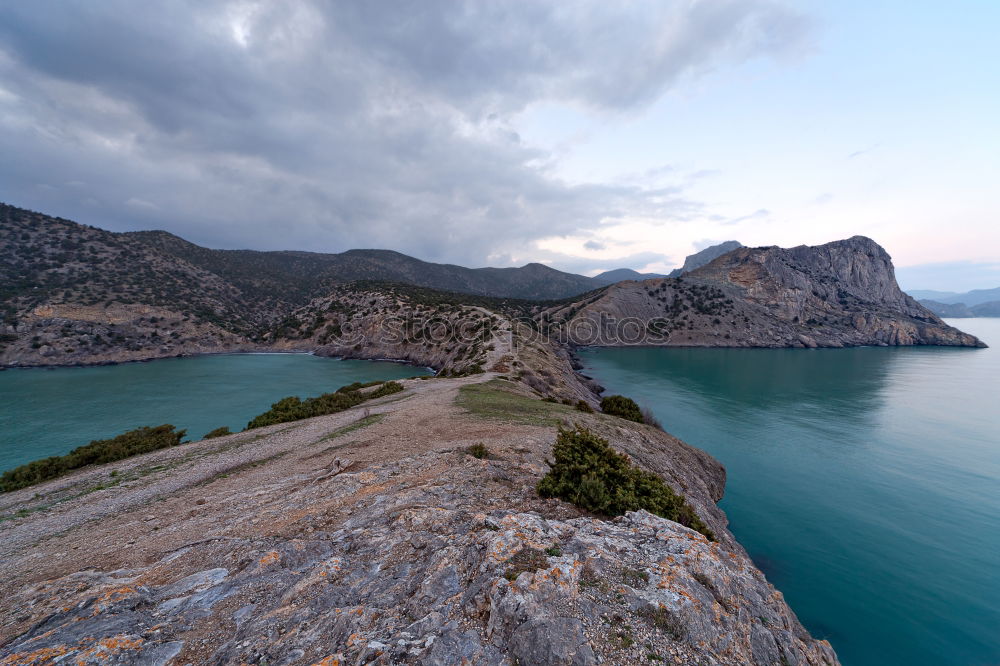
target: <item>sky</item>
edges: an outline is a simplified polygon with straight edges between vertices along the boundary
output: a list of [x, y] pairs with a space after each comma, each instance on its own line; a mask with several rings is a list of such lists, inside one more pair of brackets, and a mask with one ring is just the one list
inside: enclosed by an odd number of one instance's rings
[[337, 252], [352, 248], [390, 248], [430, 261], [509, 267], [535, 261], [586, 275], [620, 267], [664, 273], [697, 249], [731, 238], [749, 246], [819, 244], [859, 234], [873, 238], [891, 253], [903, 288], [955, 291], [1000, 286], [1000, 39], [1000, 4], [993, 0], [907, 1], [658, 0], [654, 2], [390, 0], [375, 3], [308, 0], [136, 3], [126, 0], [0, 3], [0, 201], [116, 231], [161, 228], [208, 247]]

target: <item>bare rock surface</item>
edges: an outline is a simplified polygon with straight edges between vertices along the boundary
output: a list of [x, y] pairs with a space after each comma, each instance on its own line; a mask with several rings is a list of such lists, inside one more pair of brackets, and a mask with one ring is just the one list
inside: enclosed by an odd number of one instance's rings
[[734, 347], [818, 347], [923, 345], [986, 346], [975, 337], [953, 328], [898, 288], [890, 256], [875, 241], [859, 236], [814, 247], [737, 248], [679, 278], [620, 283], [595, 296], [548, 311], [546, 318], [560, 337], [575, 344]]
[[[723, 492], [725, 472], [713, 458], [652, 427], [542, 401], [521, 385], [486, 374], [457, 379], [408, 380], [405, 391], [345, 412], [195, 443], [79, 472], [68, 477], [0, 496], [0, 595], [0, 663], [235, 664], [626, 664], [656, 661], [685, 664], [837, 664], [832, 647], [807, 635], [787, 605], [726, 530], [725, 515], [714, 505]], [[587, 425], [682, 494], [719, 537], [715, 543], [679, 524], [640, 511], [608, 521], [559, 500], [542, 500], [536, 493], [560, 421]], [[490, 454], [481, 460], [465, 452], [472, 443], [484, 443]]]

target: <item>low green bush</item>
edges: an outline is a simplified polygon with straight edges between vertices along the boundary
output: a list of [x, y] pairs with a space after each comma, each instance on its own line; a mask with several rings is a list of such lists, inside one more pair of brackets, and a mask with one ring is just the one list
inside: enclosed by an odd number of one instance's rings
[[477, 443], [466, 448], [466, 453], [478, 459], [486, 459], [489, 455], [489, 449], [482, 443]]
[[232, 434], [228, 426], [222, 426], [211, 431], [204, 435], [204, 439], [208, 439], [220, 437]]
[[639, 407], [635, 401], [624, 396], [618, 395], [604, 397], [601, 401], [600, 408], [604, 413], [639, 423], [643, 423], [643, 416]]
[[384, 382], [377, 390], [362, 394], [359, 389], [374, 386], [380, 382], [365, 384], [356, 383], [341, 388], [334, 392], [303, 400], [295, 396], [286, 397], [273, 404], [270, 410], [257, 416], [248, 423], [246, 430], [340, 412], [358, 405], [366, 401], [400, 392], [405, 388], [397, 381]]
[[577, 410], [586, 413], [593, 413], [594, 411], [590, 404], [582, 399], [577, 402], [575, 406]]
[[89, 465], [111, 462], [156, 450], [179, 445], [186, 434], [185, 430], [176, 431], [173, 425], [165, 424], [154, 427], [142, 427], [105, 440], [95, 440], [62, 456], [54, 456], [35, 461], [4, 472], [0, 479], [0, 492], [12, 491], [61, 476], [73, 470]]
[[571, 430], [560, 428], [553, 450], [554, 461], [548, 474], [538, 483], [537, 490], [542, 497], [563, 499], [594, 513], [610, 516], [618, 516], [630, 511], [642, 509], [697, 530], [714, 541], [714, 535], [683, 497], [677, 494], [656, 475], [634, 466], [626, 456], [615, 451], [607, 441], [585, 428], [579, 426]]

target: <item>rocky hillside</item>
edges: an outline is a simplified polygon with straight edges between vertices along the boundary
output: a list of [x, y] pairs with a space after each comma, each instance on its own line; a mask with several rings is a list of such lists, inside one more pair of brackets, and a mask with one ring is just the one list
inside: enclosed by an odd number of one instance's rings
[[937, 345], [984, 346], [978, 339], [949, 326], [898, 288], [890, 257], [876, 242], [862, 236], [818, 246], [784, 249], [776, 247], [736, 249], [679, 278], [620, 283], [574, 303], [549, 308], [541, 316], [545, 330], [573, 344], [623, 345], [631, 344], [705, 346], [772, 347], [837, 347], [859, 345]]
[[376, 250], [354, 250], [342, 253], [224, 251], [202, 248], [166, 232], [114, 233], [0, 203], [0, 366], [93, 364], [220, 351], [263, 349], [291, 327], [292, 313], [351, 284], [385, 280], [464, 293], [461, 299], [476, 304], [478, 295], [510, 297], [544, 298], [582, 293], [594, 287], [592, 280], [534, 264], [510, 269], [474, 269], [423, 262], [395, 252]]
[[[559, 301], [536, 301], [468, 293], [495, 283], [493, 289], [538, 294], [546, 283], [557, 293], [571, 288], [542, 265], [511, 269], [471, 269], [428, 264], [388, 251], [352, 251], [337, 255], [284, 252], [217, 251], [198, 247], [164, 232], [116, 234], [0, 204], [0, 299], [0, 367], [109, 363], [213, 352], [291, 349], [341, 356], [402, 359], [454, 373], [468, 373], [506, 365], [505, 357], [514, 344], [534, 353], [536, 366], [520, 370], [538, 391], [558, 398], [588, 398], [587, 385], [559, 380], [568, 361], [565, 344], [657, 344], [714, 346], [816, 346], [924, 344], [977, 345], [979, 341], [952, 328], [898, 289], [889, 256], [875, 242], [859, 237], [814, 248], [738, 248], [681, 277], [624, 282]], [[413, 285], [413, 281], [447, 284], [468, 279], [462, 293]], [[404, 283], [345, 279], [358, 275], [400, 278]], [[552, 376], [531, 375], [542, 368]]]
[[[4, 278], [0, 301], [8, 319], [24, 308], [52, 297], [73, 298], [75, 304], [95, 304], [108, 299], [157, 305], [177, 305], [188, 299], [193, 307], [211, 304], [230, 328], [252, 325], [252, 315], [286, 310], [324, 294], [331, 286], [360, 280], [398, 282], [437, 289], [490, 296], [544, 300], [577, 295], [597, 286], [590, 278], [556, 270], [536, 263], [517, 268], [472, 268], [426, 262], [389, 250], [351, 250], [337, 254], [284, 251], [217, 250], [204, 248], [164, 231], [114, 233], [0, 203], [0, 277]], [[198, 283], [210, 292], [200, 298], [192, 289]], [[219, 289], [231, 310], [218, 307]]]
[[[725, 665], [836, 665], [838, 660], [828, 642], [813, 639], [731, 535], [718, 506], [726, 475], [715, 459], [652, 427], [543, 401], [519, 384], [479, 375], [458, 379], [408, 380], [403, 392], [348, 411], [185, 445], [93, 468], [0, 497], [0, 664], [153, 664], [496, 664], [571, 665], [657, 663]], [[535, 486], [548, 469], [559, 423], [583, 425], [669, 484], [711, 528], [717, 540], [641, 510], [613, 519], [587, 513], [566, 501], [540, 498]]]
[[196, 321], [218, 324], [233, 332], [250, 332], [267, 320], [265, 312], [271, 304], [241, 290], [220, 276], [186, 261], [162, 253], [130, 237], [0, 204], [0, 309], [3, 325], [12, 326], [40, 306], [72, 306], [139, 305], [170, 310]]

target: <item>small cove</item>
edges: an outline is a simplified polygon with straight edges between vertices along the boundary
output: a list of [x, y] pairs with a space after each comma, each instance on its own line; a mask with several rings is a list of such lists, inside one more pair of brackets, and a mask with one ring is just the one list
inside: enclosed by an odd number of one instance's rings
[[199, 439], [208, 431], [224, 425], [235, 431], [243, 429], [249, 420], [286, 395], [314, 396], [356, 381], [388, 380], [430, 374], [430, 370], [388, 361], [343, 360], [303, 354], [230, 354], [201, 356], [92, 367], [15, 369], [0, 372], [0, 472], [50, 455], [60, 455], [91, 440], [110, 437], [140, 426], [168, 423], [187, 430], [188, 439]]

